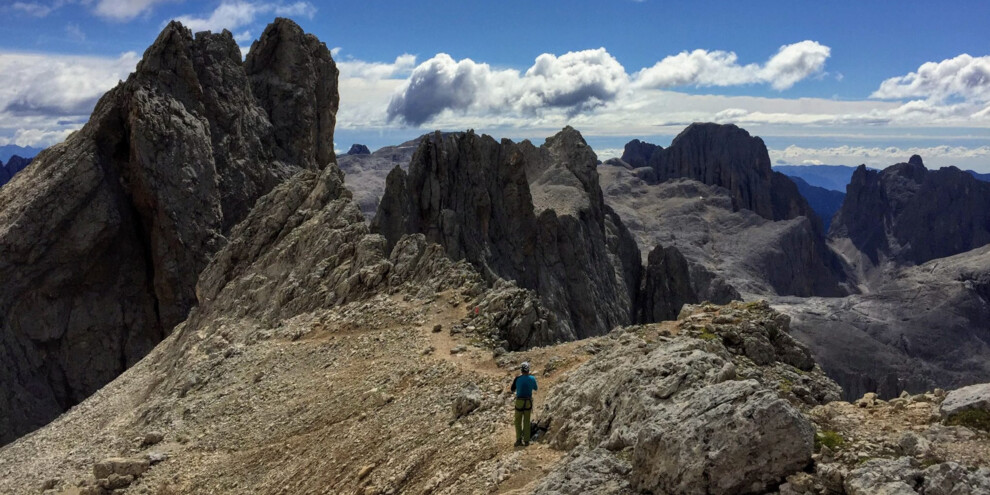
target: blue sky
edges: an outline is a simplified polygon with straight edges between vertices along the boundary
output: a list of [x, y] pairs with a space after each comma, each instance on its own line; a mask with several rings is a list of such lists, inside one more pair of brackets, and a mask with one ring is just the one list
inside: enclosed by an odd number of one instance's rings
[[400, 142], [436, 128], [451, 130], [471, 128], [500, 137], [542, 139], [568, 123], [579, 129], [603, 158], [615, 155], [626, 141], [635, 137], [664, 145], [691, 120], [733, 122], [764, 138], [776, 163], [831, 163], [888, 165], [920, 152], [930, 167], [950, 164], [990, 172], [990, 29], [990, 3], [973, 1], [936, 5], [926, 2], [735, 2], [584, 1], [580, 2], [350, 1], [327, 2], [247, 0], [1, 0], [0, 72], [8, 80], [0, 88], [0, 144], [49, 145], [84, 123], [96, 97], [125, 76], [168, 20], [177, 18], [196, 29], [230, 29], [245, 51], [275, 15], [289, 16], [332, 48], [341, 69], [341, 110], [338, 116], [337, 149], [360, 141], [373, 148]]

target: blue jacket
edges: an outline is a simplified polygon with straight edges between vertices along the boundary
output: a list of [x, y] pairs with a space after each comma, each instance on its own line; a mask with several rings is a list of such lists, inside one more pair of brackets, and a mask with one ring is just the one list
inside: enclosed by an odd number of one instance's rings
[[527, 399], [532, 398], [532, 392], [538, 389], [537, 382], [535, 376], [529, 374], [517, 376], [514, 380], [511, 387], [511, 391], [515, 392], [517, 398], [523, 398]]

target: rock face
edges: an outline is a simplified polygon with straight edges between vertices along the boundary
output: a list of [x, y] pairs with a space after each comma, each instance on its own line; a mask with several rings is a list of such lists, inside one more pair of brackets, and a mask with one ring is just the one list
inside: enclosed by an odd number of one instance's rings
[[41, 153], [30, 168], [0, 193], [0, 278], [5, 282], [0, 304], [0, 441], [4, 442], [41, 425], [98, 389], [147, 353], [197, 302], [194, 288], [200, 271], [223, 245], [231, 227], [244, 218], [257, 199], [300, 168], [321, 168], [332, 162], [333, 119], [337, 108], [336, 70], [328, 49], [289, 20], [279, 19], [269, 26], [242, 65], [240, 51], [230, 32], [193, 34], [178, 23], [170, 23], [146, 52], [135, 73], [101, 98], [88, 124], [64, 142]]
[[[440, 243], [452, 259], [470, 261], [490, 283], [502, 277], [536, 292], [556, 317], [556, 327], [548, 334], [552, 340], [569, 340], [607, 333], [614, 327], [632, 322], [641, 266], [638, 247], [615, 213], [604, 204], [596, 170], [596, 157], [578, 132], [568, 127], [537, 149], [527, 141], [517, 144], [471, 133], [433, 136], [424, 140], [411, 160], [408, 173], [397, 167], [388, 176], [385, 193], [373, 223], [374, 230], [383, 234], [390, 250], [403, 235], [422, 232], [428, 241]], [[514, 339], [508, 345], [519, 348], [525, 343]], [[550, 344], [524, 339], [527, 345]]]
[[640, 299], [637, 305], [637, 322], [655, 322], [676, 319], [683, 305], [700, 302], [691, 285], [688, 262], [676, 248], [666, 248], [658, 245], [649, 253], [648, 262], [643, 273], [640, 290]]
[[870, 292], [841, 298], [783, 298], [773, 301], [776, 308], [792, 316], [794, 335], [811, 348], [824, 369], [842, 386], [848, 399], [858, 398], [867, 392], [877, 392], [884, 398], [895, 397], [904, 390], [914, 393], [935, 388], [955, 388], [990, 380], [990, 347], [986, 339], [985, 323], [990, 315], [990, 245], [950, 257], [937, 259], [921, 265], [899, 269], [896, 276], [876, 283]]
[[[620, 163], [633, 170], [613, 166], [603, 167], [606, 202], [615, 208], [636, 235], [642, 251], [646, 252], [658, 244], [677, 248], [687, 258], [694, 273], [693, 285], [700, 298], [707, 299], [703, 285], [712, 279], [721, 294], [728, 295], [733, 291], [744, 294], [766, 295], [836, 296], [848, 293], [843, 264], [826, 244], [821, 220], [788, 177], [772, 170], [768, 153], [762, 140], [735, 126], [706, 123], [691, 125], [678, 135], [667, 149], [634, 140], [629, 143]], [[745, 257], [752, 259], [738, 264], [733, 260]], [[774, 230], [772, 236], [756, 230]], [[719, 242], [729, 236], [737, 238], [729, 242]], [[744, 250], [739, 243], [749, 244]]]
[[828, 237], [834, 242], [846, 238], [865, 259], [875, 266], [889, 259], [898, 264], [920, 264], [930, 260], [958, 254], [990, 243], [990, 183], [980, 181], [969, 174], [953, 167], [932, 171], [926, 169], [921, 158], [915, 155], [908, 162], [891, 166], [881, 172], [869, 170], [862, 166], [856, 170], [849, 185], [847, 198], [835, 218]]
[[659, 182], [674, 178], [689, 178], [711, 185], [719, 186], [728, 190], [737, 208], [746, 208], [769, 220], [791, 219], [800, 216], [808, 218], [818, 231], [822, 232], [820, 220], [799, 193], [796, 186], [783, 174], [772, 171], [769, 156], [762, 139], [752, 136], [746, 131], [733, 125], [701, 124], [696, 123], [689, 126], [676, 137], [668, 148], [654, 152], [649, 161], [649, 165], [656, 173]]
[[31, 158], [24, 158], [14, 154], [5, 165], [0, 161], [0, 188], [14, 177], [13, 176], [28, 166], [32, 160]]
[[649, 167], [649, 162], [654, 153], [662, 150], [662, 147], [650, 143], [642, 142], [636, 138], [625, 145], [621, 160], [633, 168]]
[[[616, 486], [625, 478], [634, 490], [658, 493], [762, 493], [811, 463], [814, 427], [781, 393], [801, 404], [785, 376], [796, 376], [792, 362], [812, 371], [804, 376], [809, 385], [802, 393], [810, 406], [838, 396], [838, 389], [814, 365], [805, 349], [786, 335], [786, 318], [774, 313], [765, 305], [733, 305], [729, 307], [686, 307], [678, 326], [678, 337], [659, 337], [656, 342], [640, 340], [636, 326], [608, 338], [616, 343], [576, 370], [553, 390], [540, 417], [540, 424], [550, 426], [549, 441], [552, 447], [567, 450], [587, 447], [588, 453], [570, 458], [561, 470], [575, 480], [597, 480], [602, 487]], [[750, 356], [743, 334], [766, 341], [767, 359], [760, 363], [739, 356]], [[631, 448], [631, 464], [624, 469], [617, 453]], [[594, 481], [584, 481], [584, 490], [597, 493]]]
[[734, 201], [726, 189], [689, 179], [672, 179], [654, 185], [621, 167], [604, 166], [599, 168], [605, 202], [618, 213], [645, 253], [659, 244], [667, 248], [676, 248], [688, 262], [692, 288], [699, 299], [723, 304], [744, 297], [764, 297], [781, 294], [806, 296], [815, 295], [839, 296], [846, 293], [834, 268], [834, 257], [822, 250], [823, 243], [806, 216], [776, 221], [766, 219], [748, 210], [734, 208]]

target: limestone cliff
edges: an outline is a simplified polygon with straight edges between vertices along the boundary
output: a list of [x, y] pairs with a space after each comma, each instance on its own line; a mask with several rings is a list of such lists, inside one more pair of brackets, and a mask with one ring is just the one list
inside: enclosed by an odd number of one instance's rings
[[245, 63], [230, 32], [193, 34], [175, 21], [165, 28], [129, 78], [101, 98], [89, 122], [65, 141], [41, 153], [20, 178], [0, 190], [0, 279], [5, 282], [0, 304], [0, 438], [3, 443], [44, 423], [91, 394], [145, 355], [172, 327], [183, 320], [196, 301], [194, 289], [200, 271], [224, 244], [231, 228], [248, 214], [255, 201], [300, 168], [322, 168], [333, 161], [331, 136], [337, 106], [336, 69], [328, 48], [287, 19], [277, 19], [254, 45]]
[[834, 242], [846, 238], [875, 266], [886, 259], [899, 264], [920, 264], [930, 260], [958, 254], [990, 243], [990, 183], [980, 181], [968, 173], [953, 167], [931, 170], [926, 169], [921, 158], [915, 154], [907, 163], [900, 163], [880, 171], [870, 170], [862, 165], [856, 170], [848, 187], [847, 197], [837, 215], [828, 236]]
[[385, 192], [372, 227], [386, 237], [390, 249], [404, 234], [423, 233], [428, 241], [440, 243], [452, 259], [469, 261], [491, 282], [501, 278], [515, 281], [521, 287], [535, 291], [557, 317], [557, 327], [545, 337], [552, 340], [525, 339], [508, 343], [512, 347], [529, 346], [604, 334], [614, 327], [632, 322], [641, 266], [638, 248], [618, 216], [604, 204], [596, 170], [597, 159], [578, 132], [568, 127], [538, 148], [527, 141], [517, 144], [505, 139], [500, 143], [487, 136], [479, 136], [470, 131], [463, 134], [435, 135], [424, 140], [411, 160], [408, 173], [397, 167], [388, 177]]

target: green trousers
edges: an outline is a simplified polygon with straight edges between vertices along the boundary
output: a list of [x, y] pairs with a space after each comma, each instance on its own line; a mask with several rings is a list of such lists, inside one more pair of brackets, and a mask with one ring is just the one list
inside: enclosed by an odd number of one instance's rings
[[514, 423], [517, 442], [521, 441], [527, 444], [530, 440], [531, 430], [530, 424], [532, 405], [532, 399], [519, 399], [517, 398], [514, 405], [515, 411]]

